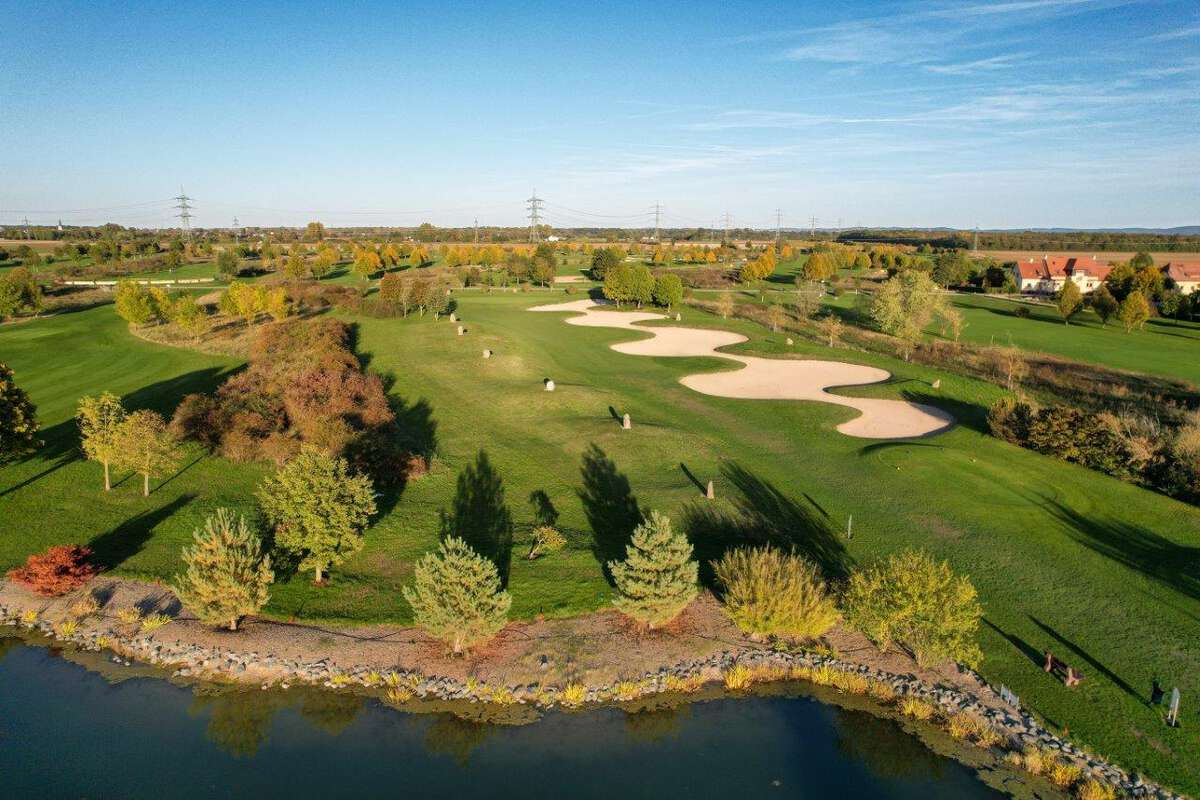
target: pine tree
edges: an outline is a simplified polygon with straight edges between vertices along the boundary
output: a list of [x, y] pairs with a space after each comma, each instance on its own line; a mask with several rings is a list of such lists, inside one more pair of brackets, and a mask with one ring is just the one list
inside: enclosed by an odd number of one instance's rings
[[205, 623], [227, 625], [230, 630], [236, 630], [240, 619], [261, 609], [269, 599], [268, 588], [274, 579], [269, 557], [264, 555], [261, 541], [246, 523], [245, 518], [228, 509], [220, 508], [206, 520], [204, 528], [194, 531], [194, 546], [183, 549], [182, 558], [186, 566], [186, 572], [177, 577], [172, 588], [183, 604]]
[[474, 552], [461, 538], [448, 537], [443, 540], [437, 553], [428, 553], [416, 563], [414, 586], [402, 588], [403, 595], [413, 610], [416, 623], [434, 637], [449, 644], [456, 655], [492, 638], [505, 624], [511, 604], [511, 596], [501, 589], [500, 574], [493, 562]]
[[111, 490], [110, 467], [120, 454], [118, 436], [126, 417], [126, 412], [119, 398], [107, 391], [96, 397], [84, 397], [80, 399], [77, 414], [77, 420], [80, 431], [82, 448], [87, 459], [100, 462], [104, 469], [104, 491]]
[[608, 565], [618, 592], [613, 604], [625, 614], [652, 627], [658, 627], [673, 620], [697, 594], [698, 564], [693, 558], [693, 548], [685, 536], [673, 532], [668, 517], [652, 511], [649, 519], [634, 530], [624, 561], [611, 561]]
[[39, 428], [35, 415], [36, 407], [30, 402], [26, 392], [16, 385], [13, 371], [6, 365], [0, 362], [0, 465], [7, 460], [24, 456], [36, 449], [41, 444], [36, 436]]
[[274, 529], [276, 547], [300, 557], [299, 568], [314, 570], [316, 583], [320, 583], [329, 567], [340, 563], [364, 545], [363, 529], [376, 510], [374, 489], [368, 476], [350, 474], [346, 459], [332, 457], [315, 446], [307, 445], [274, 475], [267, 478], [256, 492], [263, 512]]

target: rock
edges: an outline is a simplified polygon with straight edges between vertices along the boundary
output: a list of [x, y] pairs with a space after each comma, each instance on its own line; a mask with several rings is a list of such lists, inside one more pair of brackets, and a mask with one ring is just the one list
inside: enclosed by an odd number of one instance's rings
[[463, 336], [465, 332], [464, 326], [460, 325], [457, 328], [457, 335], [459, 336]]
[[449, 320], [452, 322], [457, 322], [458, 320], [456, 314], [452, 312], [449, 316]]
[[631, 417], [629, 413], [624, 413], [622, 420], [622, 428], [629, 431], [632, 427]]
[[710, 499], [715, 499], [714, 484], [712, 480], [709, 480], [707, 484], [706, 491], [706, 498], [712, 500]]
[[792, 338], [788, 337], [787, 339], [786, 337], [786, 344], [789, 346], [793, 346], [794, 342]]
[[547, 378], [544, 381], [544, 391], [551, 392], [555, 391], [555, 384], [553, 380]]
[[681, 314], [677, 312], [674, 316], [674, 320], [677, 321], [681, 321]]
[[482, 350], [482, 357], [485, 359], [489, 359], [493, 356], [493, 351], [489, 349]]

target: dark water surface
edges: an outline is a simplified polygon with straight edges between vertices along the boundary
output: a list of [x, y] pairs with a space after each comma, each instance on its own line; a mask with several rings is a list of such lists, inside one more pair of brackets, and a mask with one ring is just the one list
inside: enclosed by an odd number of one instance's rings
[[994, 798], [1003, 796], [982, 783], [970, 768], [932, 752], [893, 721], [799, 697], [754, 697], [716, 700], [633, 714], [613, 708], [573, 714], [551, 713], [532, 725], [509, 726], [481, 724], [446, 714], [407, 714], [358, 696], [314, 690], [195, 690], [146, 676], [113, 682], [42, 647], [0, 635], [0, 796], [39, 798], [309, 797], [624, 798]]

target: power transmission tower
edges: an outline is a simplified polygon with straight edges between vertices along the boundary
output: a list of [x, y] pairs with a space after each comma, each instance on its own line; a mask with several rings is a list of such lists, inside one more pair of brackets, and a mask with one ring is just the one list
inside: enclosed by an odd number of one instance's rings
[[192, 216], [190, 212], [193, 207], [188, 203], [195, 198], [187, 197], [181, 185], [181, 194], [173, 199], [178, 201], [174, 208], [179, 209], [179, 213], [175, 215], [181, 220], [181, 225], [183, 236], [186, 240], [190, 240], [191, 235], [190, 224], [190, 220]]
[[974, 230], [973, 249], [972, 247], [973, 252], [978, 250], [979, 229], [977, 225]]
[[810, 239], [815, 239], [815, 230], [817, 219], [815, 216], [811, 217], [810, 230]]
[[842, 218], [839, 217], [837, 221], [837, 226], [835, 235], [835, 239], [840, 237], [841, 230], [842, 226]]
[[775, 240], [777, 247], [779, 243], [781, 238], [781, 223], [782, 213], [781, 209], [776, 208], [776, 235]]
[[234, 236], [236, 241], [240, 240], [241, 228], [240, 223], [237, 216], [234, 216], [232, 222], [232, 232]]
[[30, 223], [26, 215], [23, 220], [24, 228], [24, 236], [26, 240], [31, 238], [29, 227]]
[[535, 188], [531, 197], [526, 202], [529, 210], [530, 228], [530, 243], [537, 243], [540, 239], [541, 208], [545, 201], [538, 199]]
[[478, 221], [477, 216], [474, 220], [474, 242], [477, 246], [479, 242], [479, 236]]
[[724, 232], [723, 241], [729, 241], [729, 231], [731, 220], [729, 212], [725, 212], [723, 219], [724, 223]]
[[655, 228], [654, 239], [657, 243], [660, 239], [660, 217], [662, 208], [660, 203], [656, 203], [654, 207], [655, 217]]

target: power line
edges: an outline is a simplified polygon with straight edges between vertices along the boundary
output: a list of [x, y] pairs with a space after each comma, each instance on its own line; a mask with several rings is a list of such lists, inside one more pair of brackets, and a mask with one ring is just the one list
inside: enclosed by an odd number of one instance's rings
[[526, 203], [529, 210], [530, 228], [530, 243], [537, 243], [540, 239], [540, 235], [539, 226], [541, 222], [541, 212], [544, 201], [538, 198], [534, 188], [531, 198], [527, 199]]
[[181, 185], [181, 191], [180, 195], [172, 199], [178, 201], [174, 208], [179, 209], [179, 213], [175, 215], [180, 219], [184, 238], [190, 240], [191, 236], [190, 221], [192, 216], [190, 212], [193, 207], [188, 203], [195, 198], [188, 197]]

